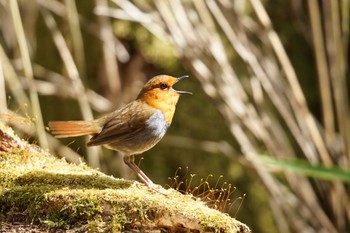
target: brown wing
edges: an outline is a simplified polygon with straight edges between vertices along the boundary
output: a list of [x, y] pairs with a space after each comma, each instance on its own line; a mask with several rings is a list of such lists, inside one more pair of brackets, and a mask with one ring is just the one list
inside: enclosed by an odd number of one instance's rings
[[146, 104], [138, 101], [134, 101], [120, 109], [108, 115], [101, 120], [105, 121], [104, 126], [100, 133], [93, 136], [90, 140], [87, 145], [90, 146], [94, 146], [113, 143], [117, 143], [132, 138], [140, 132], [145, 129], [145, 122], [154, 112], [156, 110]]

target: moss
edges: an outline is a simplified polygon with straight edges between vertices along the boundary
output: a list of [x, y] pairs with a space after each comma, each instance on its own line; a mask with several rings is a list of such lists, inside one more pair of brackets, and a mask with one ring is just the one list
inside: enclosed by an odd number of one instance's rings
[[123, 208], [115, 208], [115, 213], [112, 219], [111, 224], [111, 229], [113, 232], [120, 231], [124, 230], [124, 226], [132, 222], [131, 221], [128, 217], [127, 217], [125, 213], [125, 209]]
[[199, 231], [222, 232], [249, 232], [249, 228], [228, 216], [216, 210], [208, 208], [202, 201], [195, 199], [189, 195], [183, 195], [172, 189], [165, 190], [161, 187], [157, 187], [161, 193], [156, 192], [137, 182], [117, 179], [90, 168], [83, 164], [79, 165], [69, 164], [63, 159], [58, 159], [37, 147], [25, 143], [20, 148], [14, 149], [10, 152], [0, 152], [0, 221], [21, 221], [57, 229], [79, 229], [76, 231], [97, 232], [118, 232], [122, 231], [163, 229], [171, 231]]

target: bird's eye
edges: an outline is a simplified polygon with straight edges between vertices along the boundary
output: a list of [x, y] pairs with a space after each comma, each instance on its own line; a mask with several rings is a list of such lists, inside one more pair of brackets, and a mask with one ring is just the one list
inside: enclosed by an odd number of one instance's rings
[[160, 85], [160, 89], [162, 89], [163, 90], [168, 88], [168, 85], [164, 83], [161, 83]]

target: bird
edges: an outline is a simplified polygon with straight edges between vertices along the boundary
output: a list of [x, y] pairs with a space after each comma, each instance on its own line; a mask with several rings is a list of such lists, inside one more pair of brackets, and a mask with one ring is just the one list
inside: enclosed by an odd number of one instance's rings
[[75, 137], [87, 135], [92, 135], [86, 146], [104, 146], [112, 150], [118, 151], [124, 154], [123, 159], [124, 163], [136, 174], [143, 183], [149, 187], [155, 185], [138, 166], [134, 163], [134, 156], [142, 153], [154, 147], [164, 136], [167, 130], [171, 124], [180, 95], [187, 94], [192, 94], [192, 92], [175, 90], [173, 86], [188, 75], [177, 77], [178, 78], [167, 75], [157, 75], [149, 80], [143, 87], [139, 93], [136, 99], [124, 106], [98, 119], [85, 121], [49, 121], [49, 128], [54, 137], [60, 138]]

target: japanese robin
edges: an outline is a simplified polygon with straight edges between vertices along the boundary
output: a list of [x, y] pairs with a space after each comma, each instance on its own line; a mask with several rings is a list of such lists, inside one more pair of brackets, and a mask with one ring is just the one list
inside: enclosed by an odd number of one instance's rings
[[154, 184], [134, 162], [134, 155], [140, 154], [150, 149], [158, 143], [164, 136], [172, 121], [178, 99], [181, 94], [191, 94], [190, 92], [184, 91], [180, 91], [173, 89], [173, 85], [182, 79], [189, 76], [184, 76], [177, 78], [165, 75], [160, 75], [152, 78], [145, 84], [135, 100], [115, 111], [98, 119], [89, 121], [53, 121], [49, 122], [49, 127], [52, 133], [58, 138], [73, 137], [85, 135], [92, 135], [92, 137], [86, 146], [94, 146], [103, 145], [110, 149], [122, 152], [124, 155], [123, 160], [137, 175], [148, 187]]

